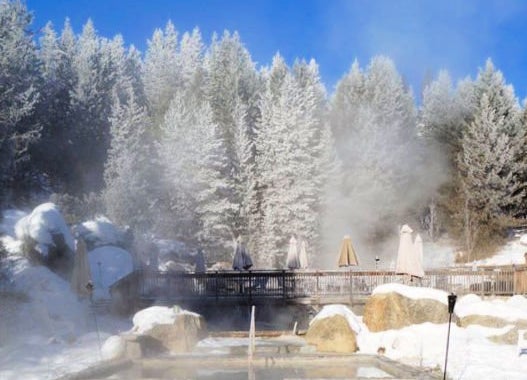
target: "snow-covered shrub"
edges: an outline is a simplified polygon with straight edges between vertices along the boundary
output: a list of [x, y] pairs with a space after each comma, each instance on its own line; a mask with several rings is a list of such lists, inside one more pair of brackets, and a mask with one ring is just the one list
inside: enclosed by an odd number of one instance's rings
[[89, 250], [93, 249], [97, 247], [110, 245], [128, 249], [131, 245], [133, 241], [133, 237], [131, 229], [127, 227], [121, 228], [113, 223], [106, 216], [97, 216], [95, 219], [84, 222], [75, 226], [74, 228], [74, 232], [84, 239]]
[[86, 194], [82, 197], [77, 197], [67, 194], [61, 194], [55, 193], [50, 196], [50, 202], [55, 203], [63, 213], [64, 217], [68, 224], [78, 223], [83, 220], [88, 220], [100, 213], [102, 209], [100, 197], [93, 193]]
[[43, 262], [59, 270], [67, 271], [71, 263], [75, 249], [74, 240], [70, 230], [57, 206], [52, 203], [45, 203], [38, 206], [28, 215], [20, 219], [15, 226], [15, 235], [18, 240], [22, 242], [23, 253], [32, 259], [39, 262]]

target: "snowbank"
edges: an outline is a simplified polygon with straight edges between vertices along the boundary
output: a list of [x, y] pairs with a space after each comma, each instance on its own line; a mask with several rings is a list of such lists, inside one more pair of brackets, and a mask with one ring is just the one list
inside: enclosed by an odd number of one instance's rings
[[501, 248], [499, 252], [495, 255], [489, 258], [484, 259], [476, 261], [469, 265], [486, 266], [519, 265], [525, 264], [525, 259], [524, 254], [527, 253], [527, 235], [524, 235], [520, 238], [514, 239]]
[[506, 300], [496, 299], [486, 300], [476, 299], [474, 295], [470, 295], [470, 299], [467, 303], [464, 296], [455, 307], [455, 313], [462, 318], [471, 315], [478, 315], [496, 317], [512, 322], [519, 320], [527, 320], [527, 300], [525, 297], [519, 296], [512, 297]]
[[391, 283], [378, 286], [373, 290], [372, 295], [379, 294], [394, 292], [401, 294], [401, 295], [414, 300], [421, 299], [430, 299], [435, 300], [442, 303], [446, 305], [448, 304], [448, 293], [444, 291], [432, 288], [414, 287], [396, 283]]
[[[60, 341], [69, 341], [75, 338], [78, 331], [84, 331], [89, 316], [87, 304], [80, 301], [70, 290], [70, 284], [44, 266], [31, 266], [25, 258], [10, 258], [12, 293], [21, 296], [21, 301], [14, 304], [10, 314], [11, 322], [3, 327], [7, 329], [2, 335], [3, 339], [15, 339], [21, 335], [32, 334]], [[6, 319], [1, 319], [1, 323], [6, 323]]]
[[129, 321], [106, 315], [94, 315], [90, 309], [88, 301], [79, 301], [70, 289], [70, 284], [44, 266], [31, 266], [27, 259], [19, 257], [8, 257], [4, 263], [9, 265], [11, 269], [10, 273], [13, 286], [7, 294], [3, 294], [0, 303], [0, 380], [32, 380], [55, 379], [66, 374], [82, 370], [100, 361], [100, 348], [103, 341], [111, 335], [130, 329]]

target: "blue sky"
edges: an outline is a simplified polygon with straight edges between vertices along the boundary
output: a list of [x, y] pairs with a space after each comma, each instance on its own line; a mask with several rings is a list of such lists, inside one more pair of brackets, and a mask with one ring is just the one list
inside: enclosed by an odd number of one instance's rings
[[413, 88], [416, 95], [420, 93], [422, 80], [428, 75], [436, 75], [439, 69], [447, 69], [455, 80], [468, 76], [474, 77], [487, 58], [491, 57], [508, 82], [514, 85], [517, 96], [523, 100], [527, 95], [527, 1], [516, 0], [339, 0], [190, 0], [26, 0], [27, 7], [34, 12], [34, 28], [39, 29], [50, 19], [59, 31], [68, 16], [77, 34], [88, 18], [92, 19], [100, 35], [110, 37], [118, 33], [122, 34], [127, 44], [134, 44], [143, 52], [155, 28], [164, 27], [169, 18], [180, 32], [189, 31], [198, 25], [207, 43], [214, 31], [237, 30], [253, 58], [259, 65], [268, 65], [278, 50], [290, 64], [296, 58], [316, 59], [328, 91], [332, 92], [336, 83], [347, 71], [356, 57], [364, 67], [374, 55], [383, 54], [393, 58], [399, 71]]

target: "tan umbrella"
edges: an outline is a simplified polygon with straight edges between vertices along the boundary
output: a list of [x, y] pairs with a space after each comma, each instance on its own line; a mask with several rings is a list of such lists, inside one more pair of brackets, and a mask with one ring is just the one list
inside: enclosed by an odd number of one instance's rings
[[338, 264], [339, 267], [344, 267], [357, 266], [359, 265], [358, 261], [357, 256], [352, 245], [351, 238], [349, 235], [345, 235], [343, 240], [341, 244], [339, 257]]
[[[400, 238], [396, 266], [396, 273], [401, 274], [408, 274], [408, 275], [421, 278], [425, 275], [422, 267], [422, 259], [417, 258], [419, 255], [418, 250], [412, 241], [412, 234], [413, 230], [406, 224], [402, 226], [400, 233]], [[421, 246], [420, 251], [422, 256], [422, 239], [421, 242]]]
[[72, 272], [71, 281], [71, 286], [72, 290], [80, 296], [89, 296], [89, 290], [87, 286], [91, 281], [91, 275], [90, 266], [88, 260], [86, 245], [83, 239], [79, 238], [76, 242], [76, 249], [74, 259], [74, 264]]

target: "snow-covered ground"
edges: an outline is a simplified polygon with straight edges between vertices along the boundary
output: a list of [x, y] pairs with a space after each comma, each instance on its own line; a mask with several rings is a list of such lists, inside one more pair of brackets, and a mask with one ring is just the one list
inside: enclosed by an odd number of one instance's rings
[[[133, 325], [131, 319], [93, 314], [86, 299], [80, 301], [71, 291], [70, 284], [43, 266], [32, 266], [24, 259], [12, 255], [3, 263], [8, 265], [10, 280], [0, 287], [0, 379], [52, 379], [64, 374], [85, 368], [101, 360], [100, 348], [106, 339], [120, 332], [129, 331]], [[453, 324], [451, 328], [448, 373], [454, 379], [525, 379], [527, 371], [527, 355], [519, 356], [517, 345], [499, 345], [490, 341], [487, 337], [508, 332], [512, 327], [490, 328], [474, 325], [464, 329]], [[376, 354], [379, 347], [384, 347], [386, 356], [409, 364], [443, 368], [444, 362], [448, 325], [426, 323], [395, 330], [373, 333], [368, 331], [360, 317], [344, 312], [345, 316], [358, 334], [358, 341], [361, 353]], [[518, 296], [503, 300], [482, 300], [473, 294], [459, 299], [455, 312], [461, 315], [478, 314], [497, 316], [512, 322], [518, 319], [527, 319], [527, 298]], [[496, 256], [485, 263], [500, 263], [523, 262], [523, 254], [526, 248], [518, 239], [509, 244]], [[408, 295], [414, 298], [446, 299], [446, 295], [435, 290], [412, 289]], [[23, 214], [11, 213], [0, 227], [1, 232], [8, 235], [14, 233], [10, 222], [20, 218]], [[378, 288], [376, 292], [393, 291], [408, 292], [407, 287], [400, 285], [388, 285]], [[200, 345], [229, 345], [234, 343], [226, 340], [210, 339]], [[328, 315], [341, 312], [337, 306], [324, 311]], [[3, 243], [14, 243], [8, 236], [4, 236]], [[450, 257], [452, 251], [445, 249]]]

